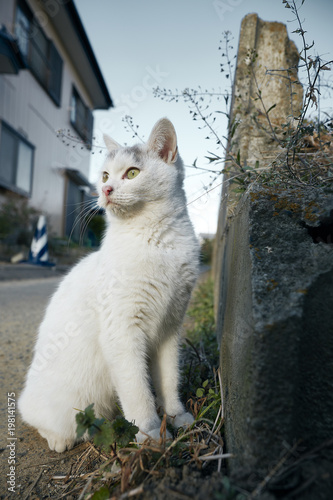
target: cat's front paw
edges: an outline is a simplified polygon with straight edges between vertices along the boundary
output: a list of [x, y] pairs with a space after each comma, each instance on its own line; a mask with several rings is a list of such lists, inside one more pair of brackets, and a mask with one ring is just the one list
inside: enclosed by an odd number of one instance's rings
[[188, 412], [184, 412], [184, 413], [177, 415], [174, 417], [170, 419], [170, 422], [174, 427], [179, 428], [181, 427], [185, 428], [191, 425], [194, 421], [194, 417]]
[[48, 445], [51, 451], [55, 451], [59, 453], [61, 453], [72, 448], [73, 448], [75, 440], [73, 439], [66, 439], [55, 433], [51, 431], [45, 431], [41, 429], [38, 430], [38, 431], [42, 437], [46, 439], [48, 443]]
[[[136, 435], [136, 439], [138, 443], [142, 443], [147, 439], [151, 438], [155, 441], [159, 442], [159, 441], [161, 437], [160, 431], [160, 427], [145, 432], [141, 432], [139, 431]], [[170, 439], [172, 438], [171, 434], [167, 431], [166, 432], [166, 439]], [[164, 432], [163, 434], [162, 438], [163, 436], [164, 438]]]

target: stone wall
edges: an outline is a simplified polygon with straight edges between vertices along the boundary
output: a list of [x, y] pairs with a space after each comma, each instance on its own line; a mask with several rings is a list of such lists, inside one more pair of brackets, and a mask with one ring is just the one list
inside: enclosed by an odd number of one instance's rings
[[[225, 182], [222, 194], [215, 257], [217, 334], [221, 347], [221, 364], [224, 399], [226, 440], [228, 451], [236, 455], [229, 463], [232, 472], [242, 470], [262, 477], [277, 463], [286, 447], [300, 440], [307, 449], [319, 445], [333, 435], [333, 194], [311, 189], [253, 184], [240, 199], [232, 192], [233, 186]], [[291, 102], [290, 80], [267, 75], [266, 69], [281, 70], [297, 66], [298, 56], [295, 45], [288, 38], [285, 25], [261, 21], [255, 14], [250, 14], [242, 21], [231, 114], [232, 120], [238, 120], [239, 124], [229, 142], [228, 153], [234, 157], [239, 153], [243, 164], [252, 165], [259, 160], [259, 166], [268, 166], [270, 157], [282, 151], [267, 129], [261, 101], [256, 99], [259, 81], [266, 110], [277, 103], [269, 114], [273, 125], [285, 123], [299, 115], [302, 99], [302, 89], [297, 80], [297, 70], [292, 68], [295, 93]], [[258, 53], [255, 63], [255, 73], [248, 68], [248, 54], [254, 51]]]

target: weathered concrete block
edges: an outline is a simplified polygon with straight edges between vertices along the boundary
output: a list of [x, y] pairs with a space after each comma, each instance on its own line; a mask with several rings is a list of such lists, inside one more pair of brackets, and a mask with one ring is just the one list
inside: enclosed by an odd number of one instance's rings
[[293, 119], [301, 114], [303, 95], [303, 89], [298, 80], [298, 68], [299, 54], [294, 42], [289, 39], [286, 27], [283, 23], [262, 21], [256, 14], [249, 14], [242, 19], [237, 57], [237, 61], [232, 99], [230, 123], [234, 131], [229, 141], [229, 150], [236, 156], [239, 151], [242, 164], [246, 164], [254, 166], [257, 160], [261, 164], [262, 160], [268, 152], [281, 150], [275, 140], [265, 112], [269, 110], [269, 117], [272, 127], [276, 129], [277, 135], [282, 124], [293, 123]]
[[217, 329], [221, 336], [221, 355], [222, 377], [225, 399], [225, 412], [227, 447], [237, 457], [229, 463], [232, 469], [242, 467], [264, 473], [278, 460], [285, 441], [291, 445], [298, 440], [311, 447], [333, 436], [333, 196], [309, 190], [269, 188], [257, 185], [252, 187], [243, 197], [226, 227], [224, 252], [221, 274]]
[[[272, 108], [269, 115], [272, 126], [280, 127], [284, 123], [293, 121], [293, 117], [299, 116], [302, 107], [303, 89], [299, 83], [297, 71], [299, 56], [296, 46], [288, 37], [286, 26], [282, 23], [272, 22], [266, 22], [260, 19], [257, 14], [248, 14], [242, 21], [239, 42], [236, 68], [230, 112], [230, 128], [226, 159], [226, 167], [230, 169], [229, 177], [239, 173], [239, 167], [234, 160], [240, 154], [241, 165], [248, 165], [254, 167], [258, 161], [260, 167], [266, 166], [269, 161], [265, 158], [281, 152], [281, 147], [273, 138], [262, 103], [263, 101], [266, 110]], [[224, 240], [223, 234], [226, 228], [228, 214], [232, 212], [234, 205], [238, 200], [239, 196], [234, 194], [228, 183], [223, 183], [217, 235], [217, 245], [215, 255], [215, 264], [214, 275], [220, 275], [222, 260]], [[251, 65], [251, 57], [254, 52], [258, 56]], [[219, 295], [218, 283], [216, 283], [215, 296]], [[257, 98], [260, 90], [262, 102]]]

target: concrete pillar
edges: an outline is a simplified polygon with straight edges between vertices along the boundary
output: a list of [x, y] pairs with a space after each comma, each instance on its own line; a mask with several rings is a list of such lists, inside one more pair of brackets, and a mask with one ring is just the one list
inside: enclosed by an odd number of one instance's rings
[[[296, 46], [288, 37], [286, 27], [283, 23], [262, 21], [256, 14], [249, 14], [242, 21], [240, 34], [230, 119], [231, 129], [238, 124], [233, 135], [230, 139], [229, 148], [235, 156], [239, 151], [242, 164], [255, 166], [257, 160], [260, 164], [269, 152], [280, 149], [272, 136], [272, 131], [264, 111], [270, 110], [268, 114], [273, 129], [291, 121], [300, 115], [302, 105], [303, 91], [298, 79], [297, 71], [299, 56]], [[262, 102], [257, 96], [261, 94]]]
[[[230, 114], [229, 139], [227, 150], [225, 167], [230, 169], [229, 175], [225, 175], [225, 179], [239, 173], [239, 168], [231, 158], [235, 158], [239, 155], [242, 165], [259, 166], [267, 165], [267, 156], [277, 153], [282, 149], [272, 136], [272, 131], [265, 115], [265, 111], [261, 102], [258, 98], [259, 91], [266, 110], [272, 109], [268, 114], [272, 127], [280, 127], [284, 123], [288, 122], [292, 125], [295, 117], [299, 116], [302, 107], [303, 91], [298, 79], [297, 71], [299, 56], [296, 46], [288, 37], [285, 24], [279, 23], [262, 21], [257, 14], [249, 14], [243, 20], [241, 26]], [[215, 261], [215, 275], [219, 275], [221, 271], [221, 251], [223, 254], [224, 236], [227, 225], [227, 219], [233, 212], [234, 207], [240, 197], [233, 192], [234, 187], [224, 183], [222, 191], [217, 238], [217, 245], [215, 251], [219, 256]], [[219, 296], [219, 281], [215, 285], [215, 295]]]

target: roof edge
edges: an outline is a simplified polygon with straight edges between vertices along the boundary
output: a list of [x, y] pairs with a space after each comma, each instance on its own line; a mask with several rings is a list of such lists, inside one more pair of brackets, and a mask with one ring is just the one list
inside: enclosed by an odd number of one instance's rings
[[[64, 6], [69, 16], [76, 33], [80, 40], [85, 50], [90, 63], [100, 84], [103, 94], [108, 105], [107, 109], [114, 106], [113, 102], [111, 98], [104, 79], [97, 61], [85, 30], [80, 17], [76, 8], [73, 0], [70, 0], [64, 4]], [[104, 108], [94, 108], [97, 109], [106, 109]]]

